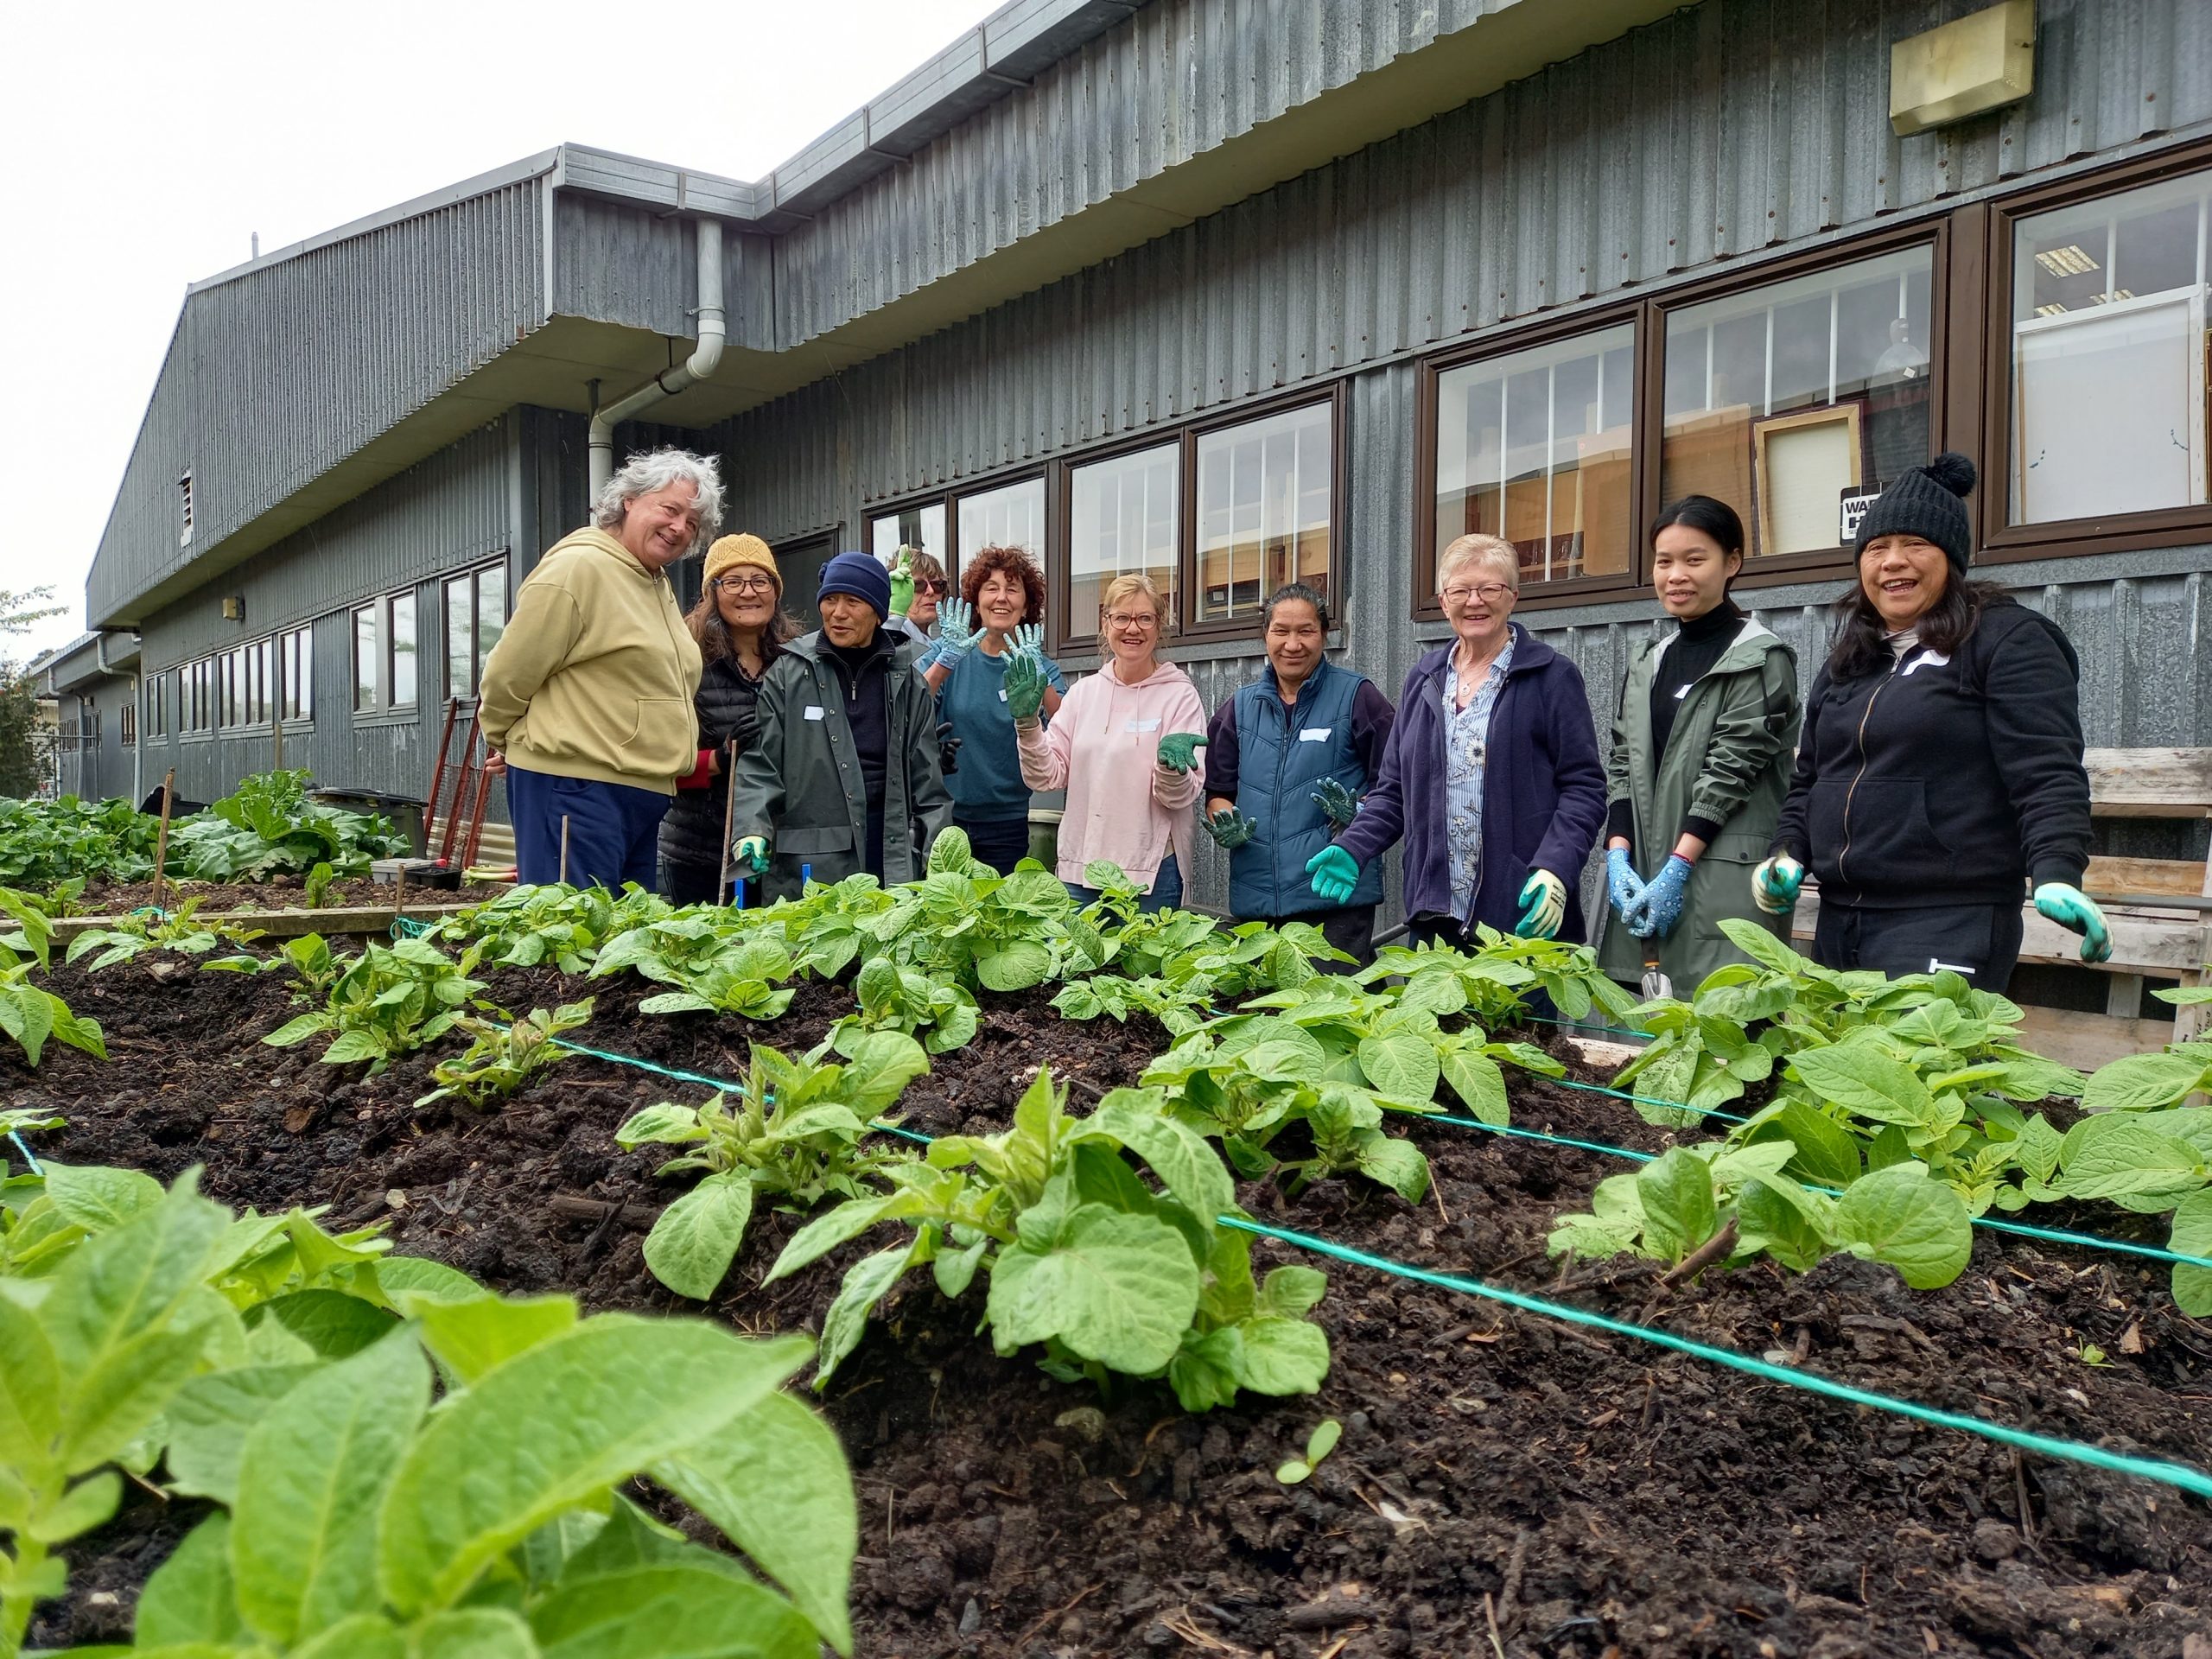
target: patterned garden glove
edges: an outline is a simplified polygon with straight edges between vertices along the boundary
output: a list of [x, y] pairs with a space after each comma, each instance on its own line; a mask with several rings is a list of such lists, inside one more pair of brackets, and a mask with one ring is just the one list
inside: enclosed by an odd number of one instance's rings
[[1211, 838], [1225, 850], [1234, 850], [1251, 842], [1257, 827], [1255, 821], [1241, 814], [1231, 806], [1206, 816], [1201, 822]]
[[973, 649], [978, 637], [973, 607], [963, 600], [948, 597], [939, 604], [936, 661], [953, 668]]
[[1016, 721], [1038, 719], [1047, 681], [1041, 658], [1019, 649], [1011, 655], [1005, 671], [1004, 688], [1007, 708]]
[[1349, 827], [1357, 814], [1358, 802], [1349, 789], [1337, 779], [1325, 779], [1309, 798], [1320, 808], [1331, 825], [1338, 831]]
[[890, 614], [895, 617], [906, 617], [912, 601], [915, 591], [912, 567], [912, 549], [902, 545], [890, 572]]
[[1669, 937], [1681, 918], [1688, 883], [1693, 867], [1690, 861], [1677, 855], [1672, 855], [1662, 871], [1644, 887], [1643, 896], [1629, 919], [1630, 931], [1639, 938], [1663, 938]]
[[1548, 870], [1532, 870], [1516, 900], [1526, 907], [1513, 931], [1520, 937], [1549, 939], [1555, 937], [1565, 918], [1566, 890], [1560, 878]]
[[766, 839], [758, 836], [747, 836], [740, 838], [733, 846], [733, 855], [735, 861], [749, 868], [755, 876], [765, 873], [770, 865]]
[[957, 756], [963, 740], [953, 733], [951, 723], [946, 721], [937, 728], [936, 735], [938, 745], [941, 774], [949, 777], [957, 772]]
[[2099, 905], [2077, 888], [2065, 883], [2048, 882], [2037, 886], [2033, 892], [2033, 904], [2041, 916], [2083, 936], [2079, 957], [2087, 963], [2109, 961], [2113, 950], [2107, 920]]
[[1201, 734], [1192, 733], [1171, 733], [1162, 737], [1158, 746], [1157, 762], [1161, 768], [1181, 773], [1189, 772], [1196, 766], [1196, 749], [1205, 746], [1205, 740]]
[[1609, 899], [1614, 912], [1624, 925], [1629, 922], [1631, 912], [1643, 898], [1644, 885], [1630, 860], [1629, 849], [1623, 848], [1608, 849], [1607, 870]]
[[1306, 864], [1313, 893], [1332, 905], [1340, 906], [1350, 903], [1361, 872], [1358, 864], [1350, 853], [1340, 846], [1332, 845], [1318, 853]]
[[1754, 869], [1751, 879], [1755, 901], [1762, 911], [1773, 915], [1787, 914], [1794, 909], [1805, 875], [1804, 867], [1786, 853], [1770, 856]]

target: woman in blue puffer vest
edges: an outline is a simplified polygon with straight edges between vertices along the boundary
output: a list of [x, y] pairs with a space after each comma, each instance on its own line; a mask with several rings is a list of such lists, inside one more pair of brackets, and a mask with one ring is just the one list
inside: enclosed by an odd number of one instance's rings
[[1328, 604], [1313, 588], [1297, 582], [1275, 590], [1262, 612], [1266, 666], [1215, 713], [1206, 737], [1205, 828], [1230, 855], [1230, 908], [1236, 920], [1303, 921], [1319, 926], [1330, 942], [1363, 964], [1372, 960], [1375, 914], [1382, 895], [1382, 860], [1370, 861], [1347, 901], [1334, 906], [1313, 893], [1306, 866], [1351, 821], [1379, 765], [1395, 715], [1392, 704], [1367, 678], [1325, 660]]

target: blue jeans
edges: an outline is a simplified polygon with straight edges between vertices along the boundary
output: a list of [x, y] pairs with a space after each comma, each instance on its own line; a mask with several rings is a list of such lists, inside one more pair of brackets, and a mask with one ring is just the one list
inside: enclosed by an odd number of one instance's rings
[[[1152, 913], [1161, 910], [1179, 907], [1184, 896], [1183, 886], [1175, 856], [1170, 852], [1159, 867], [1150, 892], [1141, 899], [1139, 907], [1140, 913]], [[1101, 897], [1100, 890], [1075, 883], [1064, 883], [1071, 897], [1080, 905], [1088, 905]]]
[[532, 772], [510, 763], [506, 773], [509, 808], [515, 835], [518, 880], [524, 884], [550, 884], [561, 879], [563, 822], [567, 826], [567, 880], [579, 888], [597, 883], [613, 891], [629, 880], [652, 890], [656, 885], [658, 826], [671, 804], [671, 797], [640, 788]]

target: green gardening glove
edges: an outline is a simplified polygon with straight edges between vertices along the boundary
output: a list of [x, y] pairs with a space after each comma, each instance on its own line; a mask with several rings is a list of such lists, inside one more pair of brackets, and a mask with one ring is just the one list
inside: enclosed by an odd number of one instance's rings
[[747, 836], [737, 840], [732, 849], [734, 858], [738, 863], [747, 866], [756, 876], [766, 872], [770, 863], [766, 840], [760, 836]]
[[1211, 837], [1225, 850], [1232, 851], [1251, 842], [1257, 827], [1255, 820], [1243, 816], [1232, 807], [1228, 807], [1203, 817], [1203, 825]]
[[1526, 908], [1513, 930], [1519, 937], [1548, 939], [1554, 938], [1565, 918], [1566, 893], [1565, 885], [1555, 874], [1540, 868], [1531, 872], [1517, 899]]
[[1202, 734], [1192, 733], [1172, 733], [1162, 737], [1158, 746], [1157, 762], [1160, 768], [1185, 774], [1196, 766], [1196, 750], [1206, 744]]
[[890, 572], [890, 615], [904, 618], [910, 607], [915, 593], [912, 569], [912, 548], [901, 545]]
[[2065, 883], [2046, 882], [2034, 888], [2032, 898], [2036, 910], [2047, 919], [2083, 936], [2079, 955], [2084, 963], [2101, 963], [2110, 959], [2113, 950], [2107, 920], [2100, 906], [2078, 888]]
[[1344, 784], [1333, 778], [1324, 780], [1317, 790], [1312, 792], [1310, 799], [1321, 809], [1329, 823], [1338, 831], [1351, 826], [1358, 810], [1358, 800]]
[[1017, 651], [1011, 655], [1005, 671], [1004, 690], [1007, 709], [1016, 722], [1038, 720], [1047, 680], [1041, 659], [1028, 652]]
[[1332, 906], [1344, 906], [1351, 900], [1360, 874], [1360, 866], [1346, 849], [1333, 844], [1318, 852], [1306, 866], [1314, 893]]
[[1769, 914], [1782, 915], [1793, 912], [1805, 874], [1804, 866], [1786, 853], [1775, 855], [1762, 861], [1752, 872], [1753, 895], [1758, 908]]

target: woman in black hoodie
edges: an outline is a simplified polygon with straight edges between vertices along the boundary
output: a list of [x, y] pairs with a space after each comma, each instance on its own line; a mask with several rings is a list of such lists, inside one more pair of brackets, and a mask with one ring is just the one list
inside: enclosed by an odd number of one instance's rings
[[1795, 775], [1768, 857], [1752, 874], [1755, 898], [1771, 914], [1790, 910], [1808, 866], [1820, 880], [1821, 909], [1812, 955], [1826, 967], [1900, 975], [1954, 969], [1986, 991], [2007, 987], [2022, 944], [2022, 894], [2030, 883], [2040, 914], [2083, 936], [2082, 960], [2107, 960], [2112, 948], [2103, 913], [2080, 889], [2090, 848], [2090, 809], [2079, 713], [2077, 657], [2059, 627], [1993, 586], [1965, 580], [1972, 533], [1963, 499], [1975, 482], [1972, 461], [1948, 452], [1925, 468], [1910, 469], [1871, 506], [1858, 531], [1859, 582], [1839, 602], [1840, 634], [1808, 696]]

